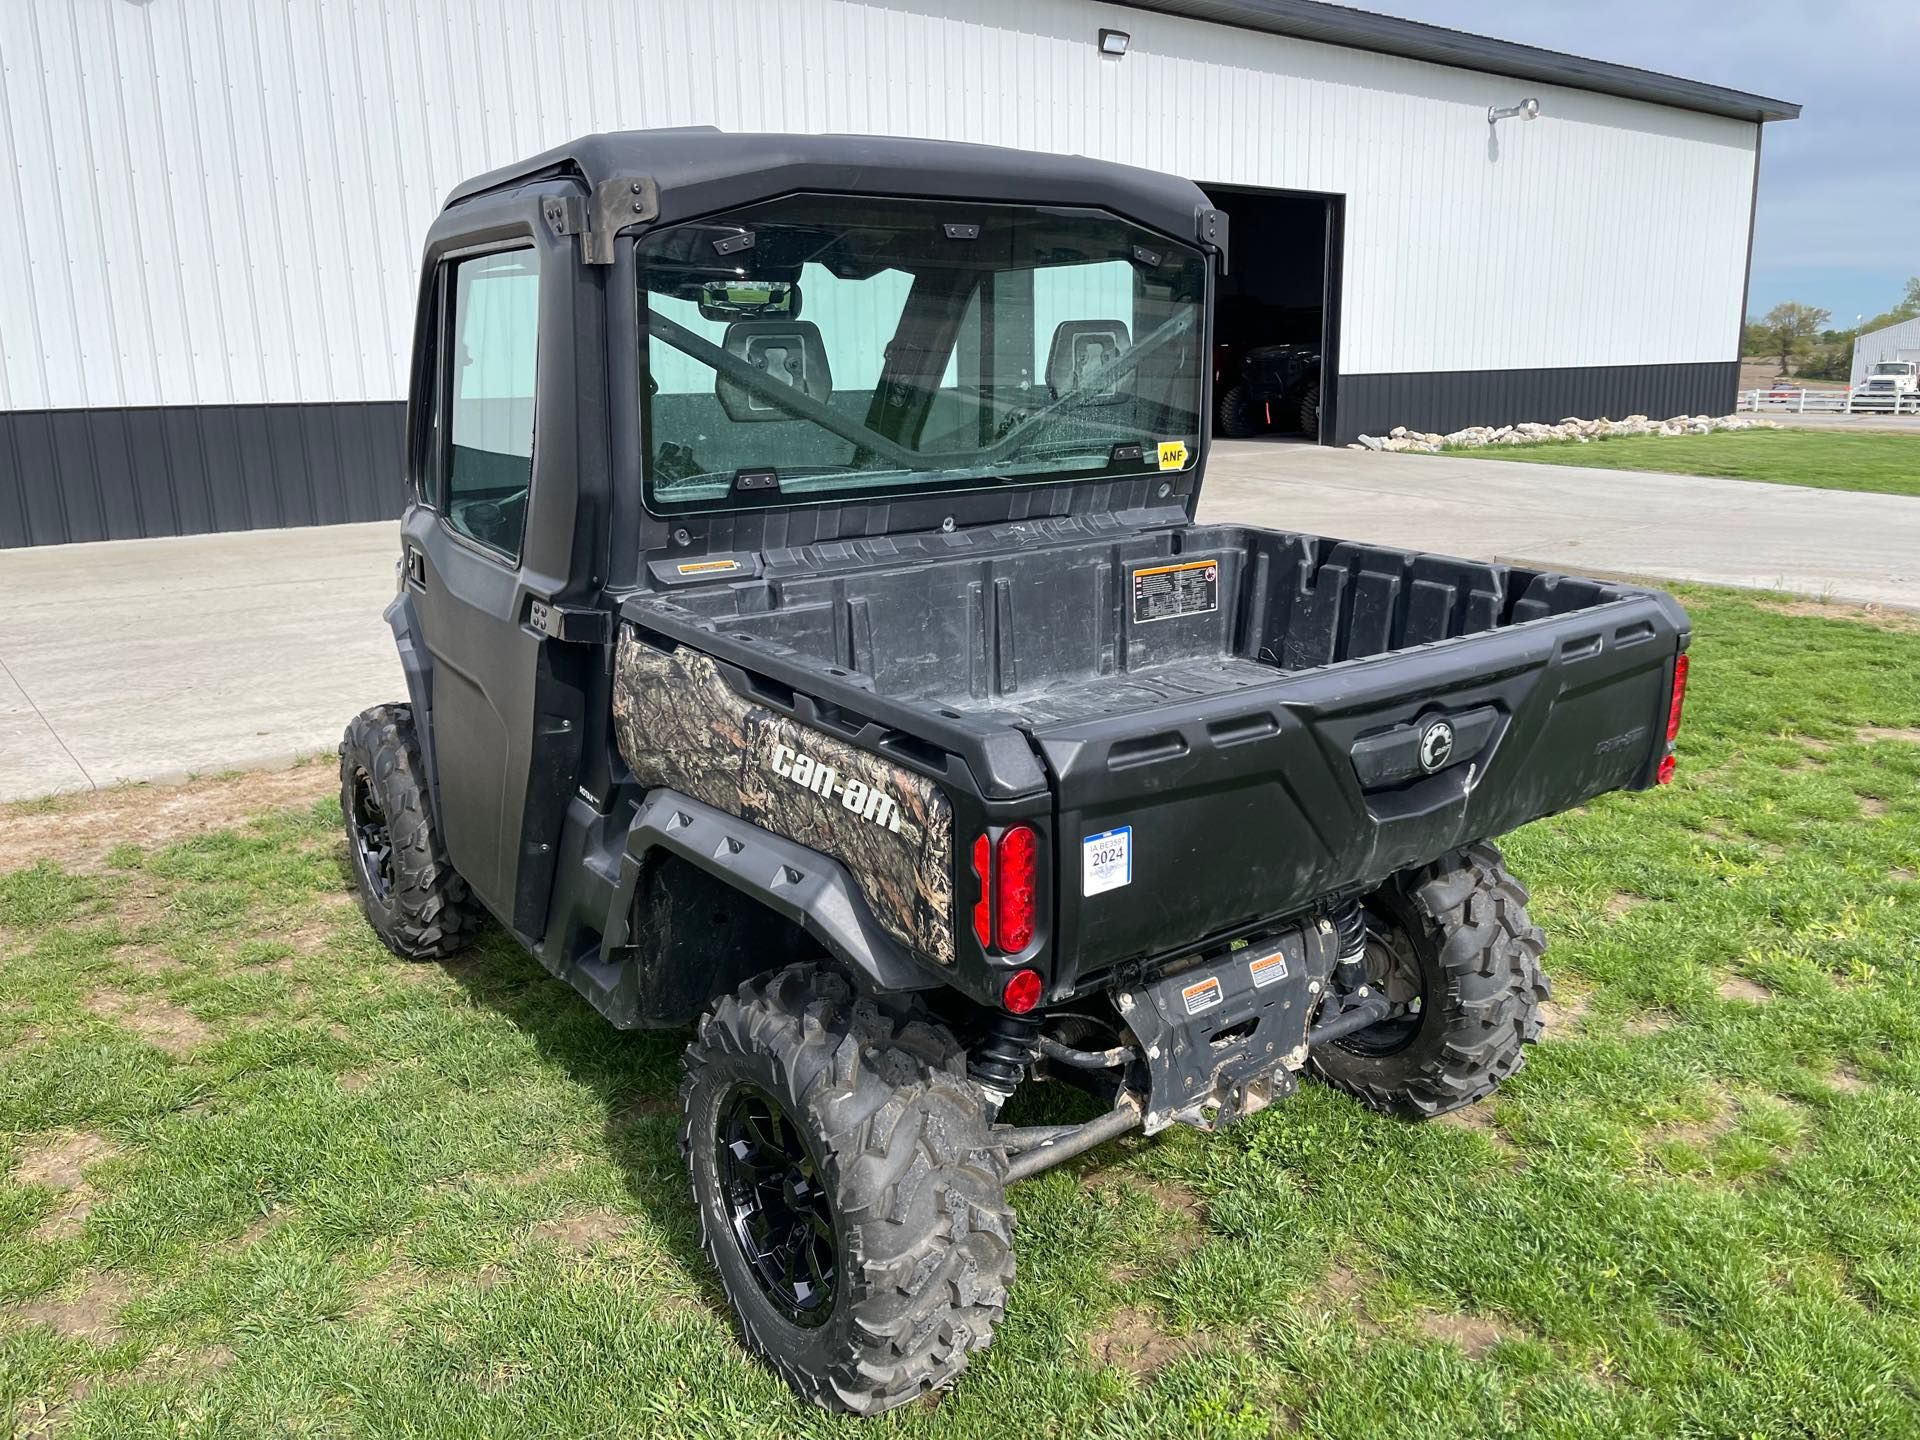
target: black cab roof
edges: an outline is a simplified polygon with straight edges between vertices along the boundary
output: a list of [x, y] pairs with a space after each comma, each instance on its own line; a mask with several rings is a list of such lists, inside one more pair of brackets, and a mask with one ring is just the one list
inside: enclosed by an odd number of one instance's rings
[[809, 191], [983, 200], [1103, 208], [1175, 238], [1221, 247], [1224, 226], [1203, 192], [1190, 180], [1107, 161], [951, 141], [869, 136], [728, 133], [707, 126], [593, 134], [464, 182], [452, 191], [445, 205], [450, 210], [475, 197], [543, 179], [571, 176], [591, 191], [605, 181], [630, 177], [650, 179], [657, 194], [657, 211], [648, 222], [670, 224], [780, 195]]

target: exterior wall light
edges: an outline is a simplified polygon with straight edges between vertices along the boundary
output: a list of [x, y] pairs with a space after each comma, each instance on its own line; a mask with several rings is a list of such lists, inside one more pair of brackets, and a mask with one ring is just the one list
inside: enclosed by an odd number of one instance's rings
[[1541, 108], [1537, 98], [1528, 97], [1522, 100], [1518, 105], [1509, 107], [1490, 107], [1487, 113], [1488, 124], [1492, 126], [1502, 119], [1517, 117], [1525, 121], [1531, 121], [1539, 116]]
[[1118, 58], [1126, 54], [1130, 45], [1130, 33], [1116, 29], [1104, 28], [1099, 31], [1098, 46], [1100, 52], [1103, 56]]

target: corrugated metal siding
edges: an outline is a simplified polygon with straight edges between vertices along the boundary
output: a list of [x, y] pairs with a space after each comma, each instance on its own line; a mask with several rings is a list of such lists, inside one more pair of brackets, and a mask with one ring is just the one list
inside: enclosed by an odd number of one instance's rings
[[[830, 0], [311, 0], [8, 0], [0, 6], [0, 158], [15, 189], [0, 224], [0, 409], [394, 400], [402, 394], [417, 252], [440, 199], [458, 179], [592, 130], [697, 122], [730, 128], [891, 132], [1082, 152], [1222, 182], [1347, 194], [1342, 370], [1349, 373], [1659, 364], [1730, 359], [1737, 334], [1756, 128], [1753, 124], [1078, 0], [958, 0], [943, 9]], [[1487, 129], [1484, 109], [1538, 93], [1545, 118]], [[1133, 52], [1116, 62], [1095, 54], [1102, 24], [1132, 32]]]
[[154, 406], [0, 412], [0, 548], [376, 520], [396, 517], [403, 505], [401, 466], [404, 403], [391, 401], [229, 406]]
[[1851, 384], [1856, 387], [1862, 381], [1869, 366], [1880, 361], [1920, 358], [1920, 317], [1862, 335], [1856, 339], [1852, 358]]
[[1662, 418], [1683, 414], [1728, 414], [1736, 398], [1739, 363], [1733, 360], [1688, 364], [1352, 375], [1341, 379], [1333, 440], [1345, 444], [1361, 434], [1384, 435], [1395, 426], [1444, 434], [1471, 425], [1503, 425], [1529, 421], [1552, 423], [1571, 416], [1621, 418], [1635, 413]]

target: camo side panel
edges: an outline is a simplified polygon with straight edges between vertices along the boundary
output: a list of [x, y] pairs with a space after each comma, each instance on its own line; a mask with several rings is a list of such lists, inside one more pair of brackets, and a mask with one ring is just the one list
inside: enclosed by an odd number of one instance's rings
[[670, 788], [839, 860], [854, 877], [879, 925], [900, 942], [945, 964], [954, 962], [952, 814], [948, 799], [933, 781], [752, 701], [727, 685], [712, 657], [686, 647], [663, 654], [623, 628], [616, 653], [612, 708], [620, 753], [642, 786]]

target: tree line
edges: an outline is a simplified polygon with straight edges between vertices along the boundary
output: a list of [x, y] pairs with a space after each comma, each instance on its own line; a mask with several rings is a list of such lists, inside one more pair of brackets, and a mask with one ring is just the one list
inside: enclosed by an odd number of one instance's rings
[[[1920, 315], [1920, 276], [1907, 280], [1902, 298], [1893, 308], [1850, 329], [1827, 329], [1830, 311], [1797, 302], [1779, 303], [1763, 316], [1747, 318], [1743, 333], [1742, 354], [1778, 357], [1781, 373], [1808, 379], [1848, 380], [1851, 375], [1853, 343], [1857, 337]], [[1796, 368], [1795, 357], [1803, 357]]]

